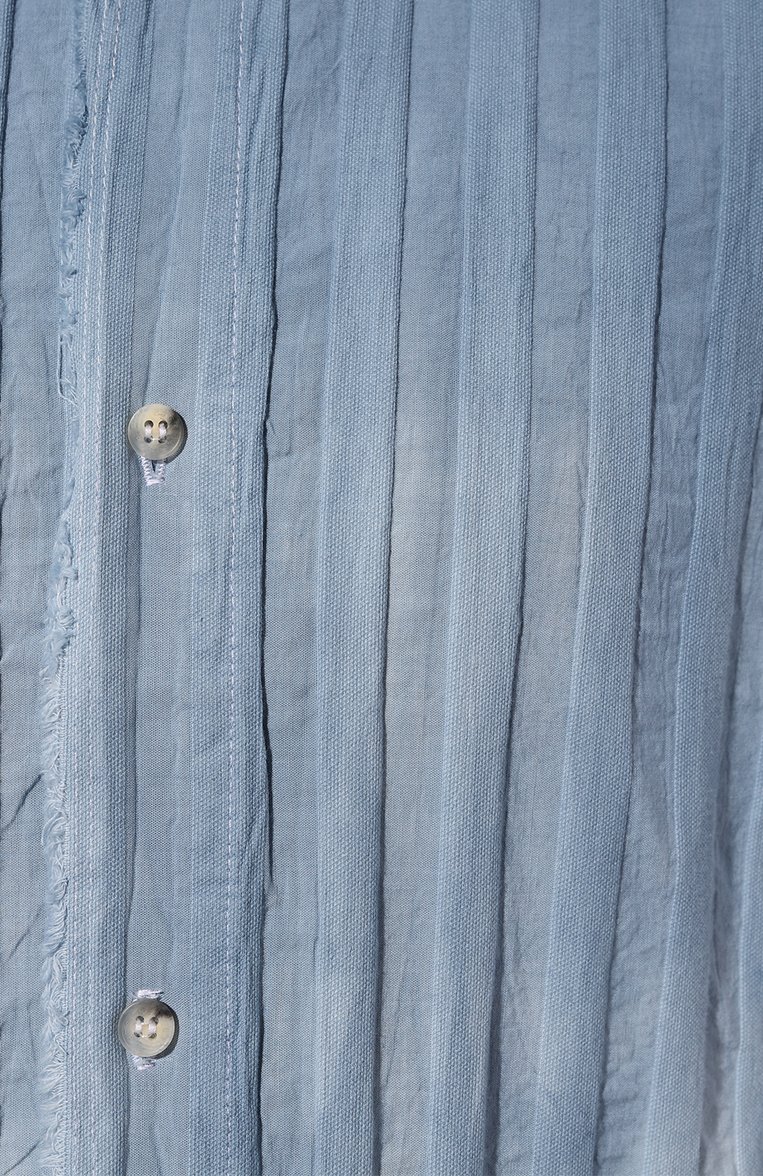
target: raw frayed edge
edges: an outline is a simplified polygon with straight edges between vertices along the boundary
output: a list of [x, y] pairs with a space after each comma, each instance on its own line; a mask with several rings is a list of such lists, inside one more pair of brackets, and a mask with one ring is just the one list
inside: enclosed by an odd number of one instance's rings
[[72, 405], [76, 404], [77, 381], [74, 342], [74, 331], [77, 320], [75, 301], [75, 287], [78, 268], [76, 257], [77, 230], [82, 216], [86, 198], [80, 183], [81, 162], [80, 154], [87, 127], [87, 108], [85, 71], [78, 60], [71, 110], [65, 124], [65, 151], [62, 180], [60, 220], [60, 296], [58, 380], [59, 394]]
[[[67, 429], [69, 453], [60, 520], [53, 546], [47, 601], [44, 650], [41, 671], [41, 769], [45, 787], [45, 817], [41, 837], [48, 878], [43, 970], [43, 1059], [41, 1082], [46, 1127], [41, 1164], [43, 1171], [63, 1176], [67, 1169], [68, 1102], [68, 959], [69, 819], [67, 789], [61, 760], [63, 665], [66, 651], [75, 630], [75, 617], [69, 602], [71, 583], [77, 577], [68, 518], [75, 480], [71, 449], [77, 446], [78, 423], [75, 417]], [[82, 7], [76, 4], [74, 82], [70, 112], [64, 127], [65, 142], [60, 205], [60, 302], [57, 392], [70, 405], [77, 407], [77, 379], [74, 342], [76, 315], [77, 235], [86, 199], [80, 183], [81, 149], [88, 125], [86, 78], [82, 53]]]
[[[45, 1020], [44, 1025], [45, 1060], [42, 1071], [42, 1087], [48, 1122], [43, 1167], [52, 1172], [65, 1173], [65, 1146], [68, 1005], [67, 988], [68, 959], [67, 942], [68, 886], [69, 878], [68, 809], [65, 780], [61, 763], [62, 667], [66, 649], [75, 628], [74, 614], [67, 601], [70, 583], [76, 576], [67, 518], [64, 512], [56, 536], [49, 594], [43, 665], [41, 675], [42, 774], [46, 789], [45, 818], [42, 831], [42, 845], [48, 873], [43, 971]], [[73, 491], [73, 476], [66, 487], [67, 507]]]

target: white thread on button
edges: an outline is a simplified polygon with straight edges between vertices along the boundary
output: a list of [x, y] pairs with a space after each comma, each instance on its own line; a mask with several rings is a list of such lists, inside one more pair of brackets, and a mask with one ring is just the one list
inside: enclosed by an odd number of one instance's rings
[[145, 482], [147, 486], [163, 485], [165, 480], [166, 462], [153, 462], [146, 458], [141, 456], [140, 461], [143, 472]]
[[[131, 1061], [136, 1071], [140, 1072], [153, 1069], [156, 1065], [156, 1060], [149, 1058], [131, 1055]], [[139, 989], [130, 996], [130, 1003], [142, 999], [158, 999], [162, 994], [162, 990]], [[135, 1036], [140, 1036], [138, 1021], [136, 1021], [135, 1032]], [[146, 459], [141, 459], [141, 461], [146, 461]]]

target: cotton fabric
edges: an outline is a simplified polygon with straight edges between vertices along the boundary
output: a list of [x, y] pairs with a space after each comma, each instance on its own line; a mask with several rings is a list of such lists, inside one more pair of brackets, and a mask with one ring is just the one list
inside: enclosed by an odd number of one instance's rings
[[[78, 1176], [753, 1176], [763, 1173], [763, 463], [763, 10], [756, 0], [375, 0], [1, 0], [0, 131], [2, 138], [0, 404], [0, 960], [0, 1171]], [[178, 1046], [152, 1069], [137, 1071], [116, 1039], [116, 1019], [134, 991], [160, 990], [179, 1018]], [[171, 403], [188, 422], [189, 442], [160, 485], [148, 487], [125, 437], [130, 413], [147, 402]]]

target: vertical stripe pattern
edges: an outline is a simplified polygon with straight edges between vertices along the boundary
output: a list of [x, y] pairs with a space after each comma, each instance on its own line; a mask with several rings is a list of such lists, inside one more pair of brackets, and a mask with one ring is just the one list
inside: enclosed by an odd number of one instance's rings
[[537, 1085], [532, 1176], [588, 1176], [593, 1167], [598, 1126], [609, 982], [631, 779], [632, 692], [643, 542], [649, 486], [654, 350], [664, 203], [666, 74], [664, 0], [634, 5], [625, 0], [602, 0], [600, 7], [600, 54], [594, 237], [588, 473], [570, 697], [558, 829], [555, 873]]
[[538, 0], [510, 4], [490, 0], [472, 5], [464, 173], [463, 282], [458, 394], [455, 511], [452, 553], [433, 984], [427, 1164], [430, 1176], [477, 1176], [484, 1171], [491, 1018], [500, 952], [502, 847], [509, 732], [516, 659], [521, 626], [528, 473], [531, 382], [536, 88]]
[[185, 1030], [191, 1039], [189, 1174], [229, 1176], [262, 1171], [259, 1083], [262, 1043], [262, 932], [269, 873], [269, 789], [262, 689], [262, 632], [264, 533], [264, 432], [274, 325], [275, 218], [279, 169], [281, 112], [286, 52], [286, 0], [230, 0], [218, 7], [215, 90], [202, 263], [197, 399], [194, 414], [194, 493], [191, 677], [192, 720], [190, 777], [192, 880], [190, 932], [194, 946], [193, 1006], [186, 1010]]
[[[645, 1147], [644, 1176], [687, 1176], [697, 1170], [702, 1126], [705, 1036], [711, 951], [717, 785], [721, 770], [727, 713], [731, 642], [742, 537], [749, 502], [752, 462], [763, 387], [760, 358], [763, 341], [763, 288], [759, 279], [763, 246], [763, 11], [749, 0], [726, 0], [723, 16], [724, 105], [723, 156], [715, 268], [711, 301], [700, 435], [695, 513], [683, 607], [676, 691], [675, 747], [671, 786], [674, 856], [674, 877]], [[748, 949], [761, 938], [749, 920], [759, 901], [751, 896], [760, 827], [754, 809], [748, 832], [749, 844], [743, 903], [742, 970], [752, 966]], [[752, 992], [749, 975], [741, 983], [742, 1049], [739, 1056], [739, 1112], [755, 1090], [746, 1043], [753, 1024], [762, 1022], [749, 998]], [[757, 1106], [747, 1122], [737, 1123], [739, 1174], [758, 1170], [752, 1158], [760, 1155], [760, 1143], [753, 1143], [761, 1115]]]
[[[521, 1131], [504, 1147], [530, 1176], [587, 1176], [644, 1147], [639, 1176], [696, 1176], [712, 1132], [734, 1151], [736, 1176], [763, 1170], [763, 744], [732, 846], [742, 845], [738, 993], [721, 991], [710, 1011], [718, 790], [737, 734], [728, 719], [741, 560], [763, 403], [763, 9], [757, 0], [723, 0], [724, 133], [688, 567], [682, 600], [666, 837], [673, 837], [668, 908], [654, 938], [660, 1004], [644, 1016], [645, 1068], [639, 1049], [614, 1093], [603, 1087], [613, 1028], [631, 1010], [611, 974], [616, 931], [627, 940], [639, 877], [622, 882], [634, 752], [634, 681], [651, 468], [656, 337], [666, 210], [667, 0], [593, 0], [599, 10], [588, 444], [571, 677], [539, 717], [527, 706], [532, 749], [567, 705], [549, 925], [517, 928], [503, 886], [533, 887], [504, 862], [520, 648], [532, 597], [525, 587], [532, 440], [558, 444], [542, 414], [533, 415], [533, 330], [539, 364], [561, 370], [568, 311], [535, 284], [539, 0], [471, 0], [463, 160], [454, 464], [434, 462], [408, 498], [398, 477], [402, 530], [455, 474], [448, 595], [417, 650], [441, 640], [443, 684], [423, 660], [414, 721], [400, 730], [431, 733], [443, 690], [440, 824], [433, 823], [437, 905], [432, 913], [425, 889], [435, 877], [394, 877], [405, 902], [384, 906], [388, 631], [395, 442], [412, 452], [423, 433], [396, 420], [408, 151], [419, 167], [420, 138], [407, 145], [414, 0], [342, 0], [337, 181], [313, 205], [334, 219], [318, 436], [295, 377], [279, 494], [270, 501], [317, 504], [315, 696], [295, 737], [315, 770], [316, 865], [286, 855], [283, 872], [315, 900], [314, 1021], [293, 1011], [312, 977], [308, 923], [283, 943], [273, 932], [278, 980], [299, 951], [289, 1009], [262, 982], [273, 820], [263, 656], [266, 544], [291, 543], [291, 517], [266, 528], [266, 442], [276, 320], [276, 263], [315, 265], [324, 237], [290, 236], [278, 258], [277, 223], [290, 0], [193, 0], [185, 27], [209, 29], [209, 120], [186, 112], [184, 151], [210, 146], [199, 266], [198, 359], [186, 459], [192, 487], [190, 616], [169, 621], [188, 658], [166, 879], [192, 876], [167, 918], [168, 959], [190, 960], [176, 987], [182, 1047], [142, 1077], [130, 1069], [114, 1028], [126, 999], [128, 929], [142, 920], [130, 886], [142, 834], [135, 808], [141, 603], [140, 471], [124, 442], [138, 382], [135, 355], [171, 371], [163, 340], [182, 317], [185, 341], [197, 275], [184, 301], [144, 194], [145, 135], [161, 112], [149, 102], [180, 105], [189, 93], [151, 72], [155, 0], [73, 0], [72, 102], [63, 151], [59, 390], [67, 401], [64, 495], [53, 559], [43, 675], [43, 777], [47, 788], [45, 978], [47, 1150], [39, 1162], [52, 1176], [126, 1176], [142, 1164], [142, 1146], [190, 1176], [264, 1176], [289, 1151], [293, 1095], [308, 1093], [302, 1131], [313, 1176], [375, 1176], [424, 1152], [426, 1176], [484, 1176], [533, 1097]], [[706, 1112], [708, 1010], [723, 1051], [731, 1057], [739, 1005], [732, 1142], [730, 1106]], [[169, 1078], [155, 1107], [182, 1091], [178, 1120], [188, 1115], [181, 1144], [132, 1126], [147, 1110], [129, 1094]], [[539, 963], [537, 1025], [516, 1034], [518, 1057], [500, 1033], [512, 1021], [513, 986], [531, 974], [522, 956], [530, 935]], [[17, 0], [0, 0], [0, 146]], [[547, 794], [518, 801], [517, 842], [557, 821]], [[403, 315], [443, 330], [415, 303], [438, 294], [425, 257], [419, 281], [403, 284]], [[389, 1075], [380, 1074], [380, 1037], [422, 1017], [430, 1052], [385, 1041]], [[415, 26], [422, 71], [446, 74], [444, 47], [426, 25]], [[300, 13], [293, 69], [331, 16]], [[687, 564], [678, 530], [661, 535], [654, 567]], [[286, 142], [294, 175], [314, 148], [312, 123]], [[285, 310], [294, 336], [316, 333], [298, 297]], [[403, 1126], [384, 1137], [384, 1115], [412, 1093]], [[386, 813], [399, 855], [415, 822]], [[283, 794], [292, 803], [291, 733], [283, 736]], [[267, 563], [269, 601], [285, 590], [278, 559]], [[303, 119], [309, 87], [295, 86], [289, 117]], [[439, 106], [413, 87], [425, 127]], [[662, 785], [647, 765], [645, 813]], [[588, 226], [587, 192], [568, 222]], [[395, 940], [395, 969], [385, 968], [384, 935]], [[653, 497], [656, 518], [680, 477]], [[416, 979], [432, 972], [431, 1009]], [[154, 255], [161, 335], [152, 310]]]
[[389, 558], [397, 373], [397, 334], [406, 150], [406, 129], [412, 0], [349, 1], [345, 18], [340, 123], [339, 176], [324, 388], [317, 598], [317, 694], [319, 713], [317, 764], [319, 930], [316, 953], [315, 1122], [315, 1169], [317, 1176], [369, 1176], [378, 1170], [378, 1130], [375, 1116], [378, 1062], [377, 1045], [384, 770], [384, 709]]

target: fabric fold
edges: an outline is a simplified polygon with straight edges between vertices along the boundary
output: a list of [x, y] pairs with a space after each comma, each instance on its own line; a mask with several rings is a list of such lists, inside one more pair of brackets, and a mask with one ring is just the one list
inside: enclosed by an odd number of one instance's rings
[[485, 1166], [489, 1072], [493, 1047], [491, 1027], [500, 964], [502, 859], [509, 739], [516, 660], [521, 627], [530, 429], [538, 4], [533, 0], [509, 6], [500, 1], [472, 6], [465, 139], [462, 297], [457, 409], [457, 449], [443, 746], [441, 814], [434, 941], [427, 1163], [428, 1176], [479, 1176]]
[[190, 1041], [189, 1174], [261, 1172], [260, 1077], [262, 1045], [262, 935], [269, 878], [270, 802], [262, 672], [263, 640], [265, 457], [264, 434], [274, 333], [275, 220], [279, 177], [282, 100], [286, 63], [286, 0], [232, 1], [208, 9], [216, 16], [215, 77], [202, 265], [196, 400], [190, 445], [194, 445], [192, 608], [189, 663], [191, 856], [190, 934], [192, 945], [191, 1005], [186, 1009], [184, 1030]]
[[642, 557], [649, 488], [655, 335], [664, 216], [666, 75], [664, 3], [660, 0], [635, 6], [621, 0], [603, 0], [600, 7], [599, 88], [593, 256], [592, 325], [587, 487], [573, 656], [537, 1084], [532, 1171], [535, 1176], [586, 1176], [593, 1168], [598, 1129], [612, 957], [632, 771], [632, 696]]
[[[753, 455], [761, 408], [760, 350], [763, 345], [763, 307], [759, 271], [763, 247], [763, 224], [759, 196], [763, 180], [763, 17], [758, 6], [745, 0], [727, 0], [723, 12], [724, 115], [723, 155], [715, 263], [708, 330], [694, 520], [682, 614], [676, 690], [675, 737], [670, 796], [673, 832], [673, 885], [644, 1152], [644, 1176], [694, 1174], [700, 1154], [704, 1090], [704, 1062], [712, 933], [717, 795], [728, 731], [728, 688], [741, 549], [750, 496]], [[741, 1005], [742, 1043], [738, 1063], [737, 1115], [755, 1086], [745, 1042], [751, 1019], [760, 1018], [749, 1001], [750, 936], [760, 943], [749, 922], [759, 820], [755, 805], [750, 815], [743, 909]], [[737, 1123], [737, 1158], [742, 1174], [761, 1153], [756, 1113]]]
[[72, 113], [68, 122], [62, 205], [62, 313], [60, 391], [73, 407], [67, 428], [64, 503], [54, 554], [43, 699], [49, 808], [45, 836], [52, 871], [47, 1000], [51, 1050], [45, 1077], [51, 1114], [44, 1165], [53, 1173], [123, 1171], [126, 1157], [127, 1070], [113, 1027], [124, 1000], [126, 923], [128, 910], [131, 807], [134, 779], [134, 601], [129, 570], [137, 516], [128, 490], [130, 465], [123, 438], [130, 393], [129, 332], [113, 327], [130, 321], [135, 249], [136, 206], [140, 198], [145, 99], [140, 84], [151, 56], [144, 5], [80, 3], [71, 14], [75, 41]]
[[351, 0], [345, 16], [340, 113], [339, 169], [323, 397], [317, 583], [317, 739], [316, 794], [318, 828], [315, 1069], [315, 1172], [321, 1176], [370, 1176], [378, 1170], [378, 1007], [381, 976], [381, 897], [385, 743], [384, 713], [390, 538], [397, 380], [398, 318], [406, 149], [407, 109], [412, 11], [412, 0], [383, 0], [373, 5]]

